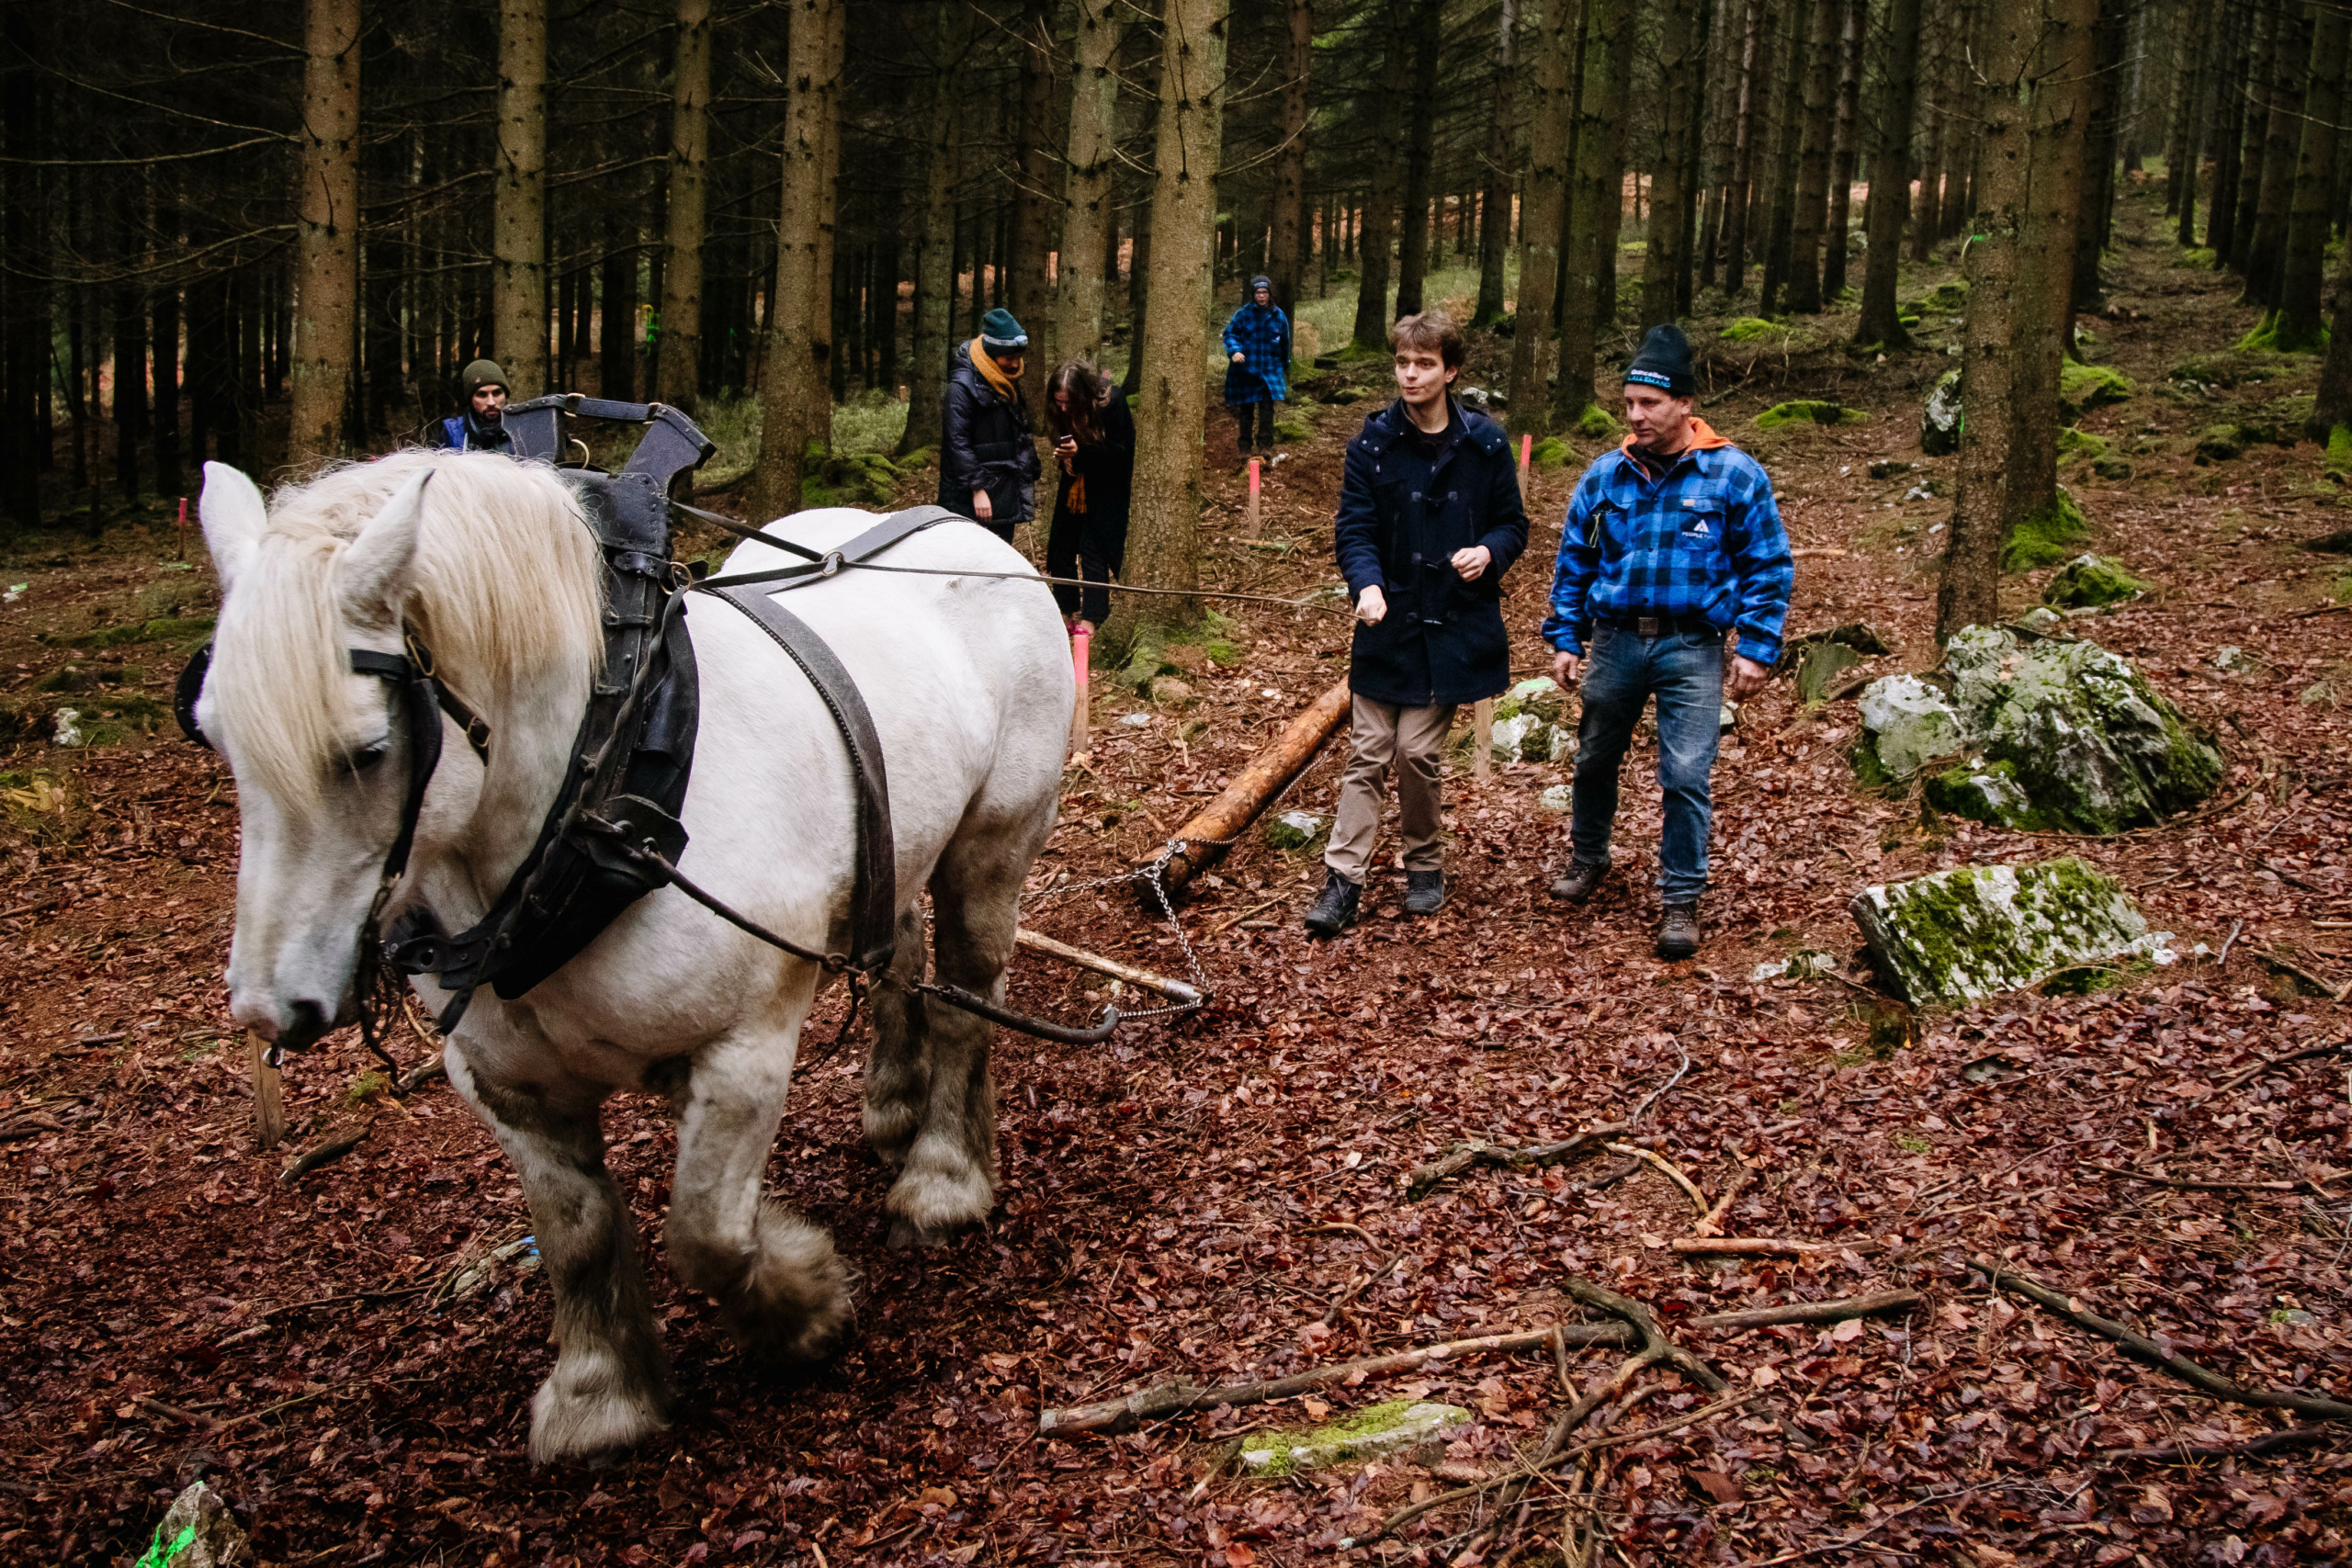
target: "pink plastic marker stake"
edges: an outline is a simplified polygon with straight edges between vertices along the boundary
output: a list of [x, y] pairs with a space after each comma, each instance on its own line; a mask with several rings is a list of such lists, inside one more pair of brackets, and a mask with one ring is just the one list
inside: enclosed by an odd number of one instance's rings
[[1088, 749], [1090, 727], [1090, 678], [1091, 629], [1081, 622], [1073, 628], [1071, 634], [1073, 665], [1076, 687], [1076, 702], [1071, 721], [1070, 750], [1072, 755], [1083, 754]]
[[1252, 457], [1249, 461], [1249, 491], [1245, 523], [1248, 535], [1256, 538], [1261, 529], [1261, 459]]
[[1522, 433], [1519, 463], [1520, 478], [1523, 484], [1528, 476], [1532, 454], [1532, 433]]

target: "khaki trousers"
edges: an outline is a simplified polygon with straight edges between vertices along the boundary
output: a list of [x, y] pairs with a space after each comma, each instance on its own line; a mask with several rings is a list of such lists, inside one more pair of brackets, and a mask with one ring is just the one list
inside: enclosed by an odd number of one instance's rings
[[1353, 698], [1351, 718], [1351, 757], [1344, 776], [1336, 818], [1325, 858], [1328, 868], [1361, 886], [1366, 881], [1388, 773], [1396, 765], [1404, 863], [1409, 871], [1442, 869], [1441, 750], [1456, 712], [1453, 705], [1407, 708], [1358, 697]]

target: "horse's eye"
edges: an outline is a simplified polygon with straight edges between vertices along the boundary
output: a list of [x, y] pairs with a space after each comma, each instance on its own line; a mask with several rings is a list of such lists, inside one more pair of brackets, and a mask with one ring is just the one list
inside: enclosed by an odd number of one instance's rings
[[363, 773], [372, 770], [383, 761], [389, 750], [389, 741], [383, 741], [357, 750], [350, 754], [348, 761], [349, 770], [355, 773]]

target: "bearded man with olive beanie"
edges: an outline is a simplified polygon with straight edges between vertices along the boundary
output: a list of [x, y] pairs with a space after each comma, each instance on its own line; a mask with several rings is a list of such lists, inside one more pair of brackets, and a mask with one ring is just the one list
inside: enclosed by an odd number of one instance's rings
[[469, 362], [459, 378], [467, 401], [461, 413], [436, 422], [426, 430], [428, 446], [438, 449], [513, 453], [513, 438], [503, 425], [503, 412], [510, 395], [505, 376], [499, 365], [485, 358]]
[[1792, 558], [1769, 479], [1759, 465], [1692, 414], [1695, 382], [1688, 341], [1674, 325], [1652, 328], [1625, 375], [1626, 440], [1587, 469], [1568, 506], [1544, 636], [1555, 649], [1554, 673], [1563, 687], [1581, 683], [1581, 714], [1573, 788], [1572, 863], [1549, 890], [1557, 900], [1583, 903], [1607, 873], [1621, 764], [1645, 705], [1655, 696], [1664, 818], [1657, 879], [1663, 908], [1656, 951], [1669, 961], [1691, 956], [1701, 944], [1697, 903], [1706, 886], [1712, 783], [1723, 700], [1760, 691], [1778, 659], [1793, 579]]
[[1024, 367], [1028, 337], [1010, 311], [996, 307], [983, 316], [980, 335], [955, 350], [943, 397], [938, 506], [977, 521], [1010, 543], [1016, 525], [1035, 517], [1035, 490], [1042, 467], [1017, 382]]

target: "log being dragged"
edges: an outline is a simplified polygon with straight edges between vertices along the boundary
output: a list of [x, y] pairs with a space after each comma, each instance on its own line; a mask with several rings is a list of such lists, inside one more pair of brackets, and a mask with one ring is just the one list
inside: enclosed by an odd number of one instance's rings
[[1021, 928], [1015, 931], [1015, 944], [1057, 957], [1073, 964], [1149, 990], [1181, 1005], [1190, 1005], [1202, 999], [1201, 992], [1189, 983], [1166, 977]]
[[[1344, 728], [1352, 709], [1350, 683], [1342, 677], [1290, 723], [1274, 741], [1251, 760], [1211, 804], [1182, 826], [1174, 836], [1183, 847], [1170, 859], [1162, 876], [1171, 897], [1225, 856], [1231, 844], [1314, 761], [1324, 746]], [[1138, 879], [1136, 888], [1147, 908], [1157, 909], [1148, 884]]]
[[[1041, 1412], [1039, 1436], [1058, 1437], [1079, 1432], [1125, 1433], [1144, 1422], [1192, 1411], [1261, 1404], [1341, 1382], [1354, 1382], [1463, 1356], [1544, 1348], [1632, 1348], [1637, 1343], [1634, 1328], [1622, 1323], [1563, 1325], [1456, 1341], [1317, 1368], [1274, 1380], [1206, 1388], [1181, 1382], [1147, 1388], [1117, 1399]], [[1681, 1328], [1734, 1331], [1782, 1325], [1817, 1324], [1912, 1309], [1923, 1300], [1916, 1291], [1898, 1291], [1870, 1295], [1742, 1310], [1684, 1319]]]

